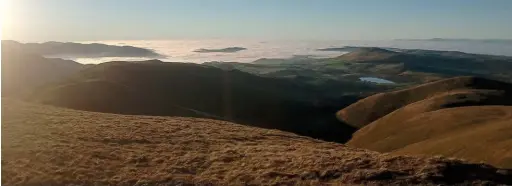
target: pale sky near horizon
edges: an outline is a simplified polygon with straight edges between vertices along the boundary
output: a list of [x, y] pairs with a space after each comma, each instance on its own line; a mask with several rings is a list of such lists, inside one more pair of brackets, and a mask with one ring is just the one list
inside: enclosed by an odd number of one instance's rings
[[337, 40], [378, 40], [411, 38], [461, 38], [484, 39], [512, 39], [512, 0], [4, 0], [2, 7], [2, 39], [9, 39], [21, 41], [83, 41], [106, 40], [147, 39], [212, 39], [216, 38], [231, 39], [245, 38], [250, 39]]

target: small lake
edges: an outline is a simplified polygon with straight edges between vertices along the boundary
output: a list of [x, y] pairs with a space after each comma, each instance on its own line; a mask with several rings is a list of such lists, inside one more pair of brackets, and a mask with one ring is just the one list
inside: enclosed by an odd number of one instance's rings
[[360, 81], [364, 81], [380, 84], [395, 84], [395, 82], [380, 78], [372, 77], [359, 77]]

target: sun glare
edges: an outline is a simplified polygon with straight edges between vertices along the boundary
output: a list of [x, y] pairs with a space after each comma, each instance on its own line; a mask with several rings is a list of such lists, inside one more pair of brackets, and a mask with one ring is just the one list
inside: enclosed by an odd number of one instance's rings
[[4, 27], [7, 27], [12, 24], [13, 20], [13, 0], [0, 0], [1, 6], [1, 20], [0, 24], [2, 28], [2, 30], [5, 30]]
[[2, 20], [7, 16], [11, 14], [12, 4], [12, 0], [0, 0], [1, 2], [2, 19]]

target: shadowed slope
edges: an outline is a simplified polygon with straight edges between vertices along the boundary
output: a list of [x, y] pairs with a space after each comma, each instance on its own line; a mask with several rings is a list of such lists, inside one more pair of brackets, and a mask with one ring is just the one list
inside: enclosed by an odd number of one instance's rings
[[[343, 142], [349, 139], [354, 128], [339, 124], [334, 116], [336, 110], [316, 103], [323, 101], [323, 96], [315, 90], [292, 81], [260, 77], [235, 70], [225, 70], [196, 64], [174, 63], [156, 63], [111, 62], [102, 64], [86, 69], [67, 81], [47, 86], [33, 97], [36, 101], [54, 105], [83, 110], [127, 114], [173, 116], [202, 117], [220, 119], [256, 126], [280, 129], [327, 140], [331, 140]], [[353, 102], [351, 99], [341, 100]]]
[[33, 54], [26, 53], [26, 52], [19, 49], [2, 45], [2, 96], [21, 96], [28, 93], [38, 86], [61, 79], [79, 71], [84, 68], [84, 65], [70, 60], [54, 59], [43, 58], [43, 57]]
[[[339, 111], [337, 114], [338, 119], [350, 125], [360, 128], [402, 107], [415, 102], [439, 96], [435, 98], [436, 105], [427, 109], [433, 110], [441, 108], [462, 106], [469, 105], [477, 105], [512, 104], [512, 100], [506, 98], [512, 94], [512, 85], [502, 82], [474, 77], [456, 77], [425, 84], [407, 89], [385, 93], [380, 93], [361, 100]], [[423, 110], [415, 113], [420, 113], [427, 110]]]
[[195, 184], [218, 185], [308, 185], [341, 184], [383, 185], [396, 184], [409, 185], [413, 184], [430, 185], [446, 184], [479, 185], [512, 184], [510, 177], [510, 170], [501, 170], [482, 164], [469, 164], [458, 160], [439, 158], [423, 158], [396, 156], [345, 147], [339, 144], [320, 141], [280, 131], [254, 128], [216, 120], [191, 118], [170, 117], [131, 116], [79, 111], [25, 103], [2, 99], [2, 185], [154, 185], [158, 184], [171, 185], [191, 185]]

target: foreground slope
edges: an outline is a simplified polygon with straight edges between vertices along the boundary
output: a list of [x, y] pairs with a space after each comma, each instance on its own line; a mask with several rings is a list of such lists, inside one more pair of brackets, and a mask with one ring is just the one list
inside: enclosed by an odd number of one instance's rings
[[485, 185], [504, 184], [512, 184], [510, 170], [501, 170], [482, 164], [469, 164], [458, 160], [439, 158], [421, 158], [389, 155], [350, 148], [334, 143], [324, 142], [279, 131], [254, 128], [216, 120], [176, 117], [131, 116], [79, 111], [2, 99], [2, 185], [61, 185], [76, 184], [91, 185], [95, 184], [108, 185], [180, 184], [185, 185], [195, 184], [232, 185], [268, 185], [273, 184], [284, 185], [361, 184], [420, 184], [424, 185], [445, 184]]
[[[425, 101], [413, 111], [403, 114], [405, 116], [413, 116], [427, 111], [431, 111], [443, 108], [456, 107], [474, 105], [512, 105], [512, 100], [508, 98], [512, 95], [512, 85], [508, 83], [481, 78], [480, 77], [457, 77], [424, 84], [407, 89], [384, 93], [380, 93], [361, 100], [339, 111], [337, 114], [338, 119], [346, 123], [355, 127], [361, 128], [382, 117], [400, 108], [413, 103], [421, 101]], [[397, 119], [403, 120], [405, 118], [401, 117]]]

